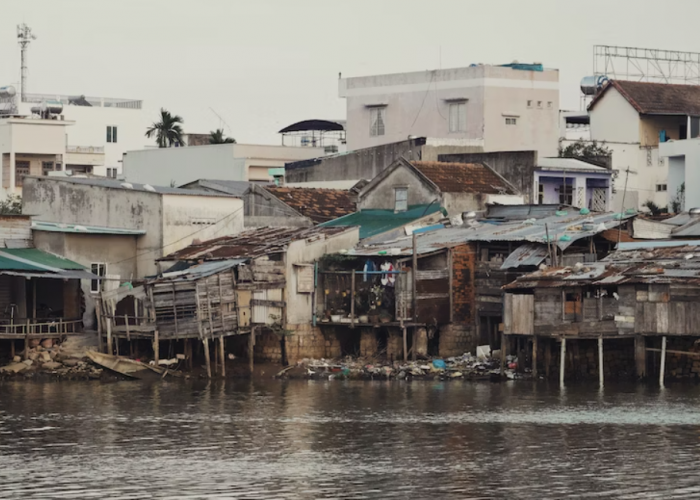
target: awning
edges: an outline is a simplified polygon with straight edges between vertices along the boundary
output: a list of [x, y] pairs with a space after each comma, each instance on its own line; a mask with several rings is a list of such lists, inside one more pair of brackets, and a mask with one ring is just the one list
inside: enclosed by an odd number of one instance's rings
[[25, 271], [12, 271], [0, 270], [0, 275], [19, 276], [27, 278], [38, 278], [61, 279], [81, 279], [92, 280], [99, 279], [104, 280], [110, 278], [101, 277], [87, 271], [77, 270], [73, 270], [61, 271], [57, 273], [37, 273]]
[[100, 279], [100, 277], [91, 273], [82, 265], [60, 256], [32, 248], [26, 249], [0, 249], [0, 274], [30, 278], [77, 279]]
[[537, 243], [528, 243], [520, 246], [508, 256], [502, 264], [501, 269], [505, 269], [516, 268], [522, 266], [538, 266], [544, 261], [547, 256], [548, 251], [545, 245]]

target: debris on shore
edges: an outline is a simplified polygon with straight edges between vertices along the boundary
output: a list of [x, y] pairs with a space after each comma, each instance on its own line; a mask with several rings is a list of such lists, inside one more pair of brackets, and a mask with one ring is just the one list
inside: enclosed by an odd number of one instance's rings
[[24, 360], [22, 356], [14, 356], [10, 363], [0, 367], [0, 379], [20, 377], [27, 378], [42, 378], [66, 380], [89, 380], [103, 378], [103, 369], [95, 366], [85, 358], [74, 357], [63, 349], [60, 345], [45, 341], [30, 348]]
[[442, 380], [481, 380], [490, 381], [509, 380], [529, 377], [530, 373], [521, 373], [517, 371], [517, 357], [509, 356], [502, 376], [500, 366], [500, 353], [496, 350], [492, 356], [475, 356], [469, 353], [456, 357], [428, 359], [430, 360], [381, 362], [377, 360], [349, 357], [339, 360], [313, 359], [303, 359], [295, 367], [288, 367], [278, 373], [276, 378], [329, 379], [385, 380], [390, 379], [400, 380], [417, 379]]

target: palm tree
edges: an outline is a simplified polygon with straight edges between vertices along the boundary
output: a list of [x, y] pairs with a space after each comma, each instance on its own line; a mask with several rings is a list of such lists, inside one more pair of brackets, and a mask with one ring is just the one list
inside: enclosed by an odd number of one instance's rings
[[236, 143], [236, 139], [229, 137], [225, 137], [223, 129], [218, 129], [215, 131], [211, 131], [209, 140], [210, 144], [221, 144]]
[[182, 136], [184, 132], [181, 126], [184, 123], [182, 118], [177, 115], [171, 115], [171, 113], [163, 108], [160, 109], [160, 122], [154, 122], [150, 128], [148, 128], [145, 135], [149, 138], [155, 136], [159, 148], [171, 147], [175, 145], [184, 145], [184, 140]]

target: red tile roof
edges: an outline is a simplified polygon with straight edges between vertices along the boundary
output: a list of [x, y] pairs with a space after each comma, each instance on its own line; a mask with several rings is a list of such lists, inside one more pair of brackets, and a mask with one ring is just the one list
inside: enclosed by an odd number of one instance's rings
[[593, 100], [589, 106], [589, 110], [593, 108], [611, 88], [615, 88], [635, 109], [639, 114], [678, 115], [685, 115], [700, 116], [700, 86], [694, 85], [687, 85], [629, 81], [611, 80]]
[[316, 223], [322, 223], [355, 212], [356, 206], [350, 192], [346, 190], [317, 188], [285, 187], [266, 186], [265, 189], [274, 196], [301, 214], [309, 218]]
[[443, 193], [455, 192], [493, 194], [503, 193], [508, 194], [516, 194], [512, 187], [490, 168], [480, 163], [458, 163], [414, 161], [410, 163], [435, 184]]

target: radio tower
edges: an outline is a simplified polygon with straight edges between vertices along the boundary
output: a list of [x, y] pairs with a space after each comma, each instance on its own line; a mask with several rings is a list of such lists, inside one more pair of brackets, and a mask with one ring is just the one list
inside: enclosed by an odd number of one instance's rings
[[26, 54], [29, 43], [36, 38], [31, 29], [24, 23], [17, 26], [17, 36], [21, 51], [21, 71], [20, 98], [21, 102], [26, 102], [27, 69], [27, 54]]

